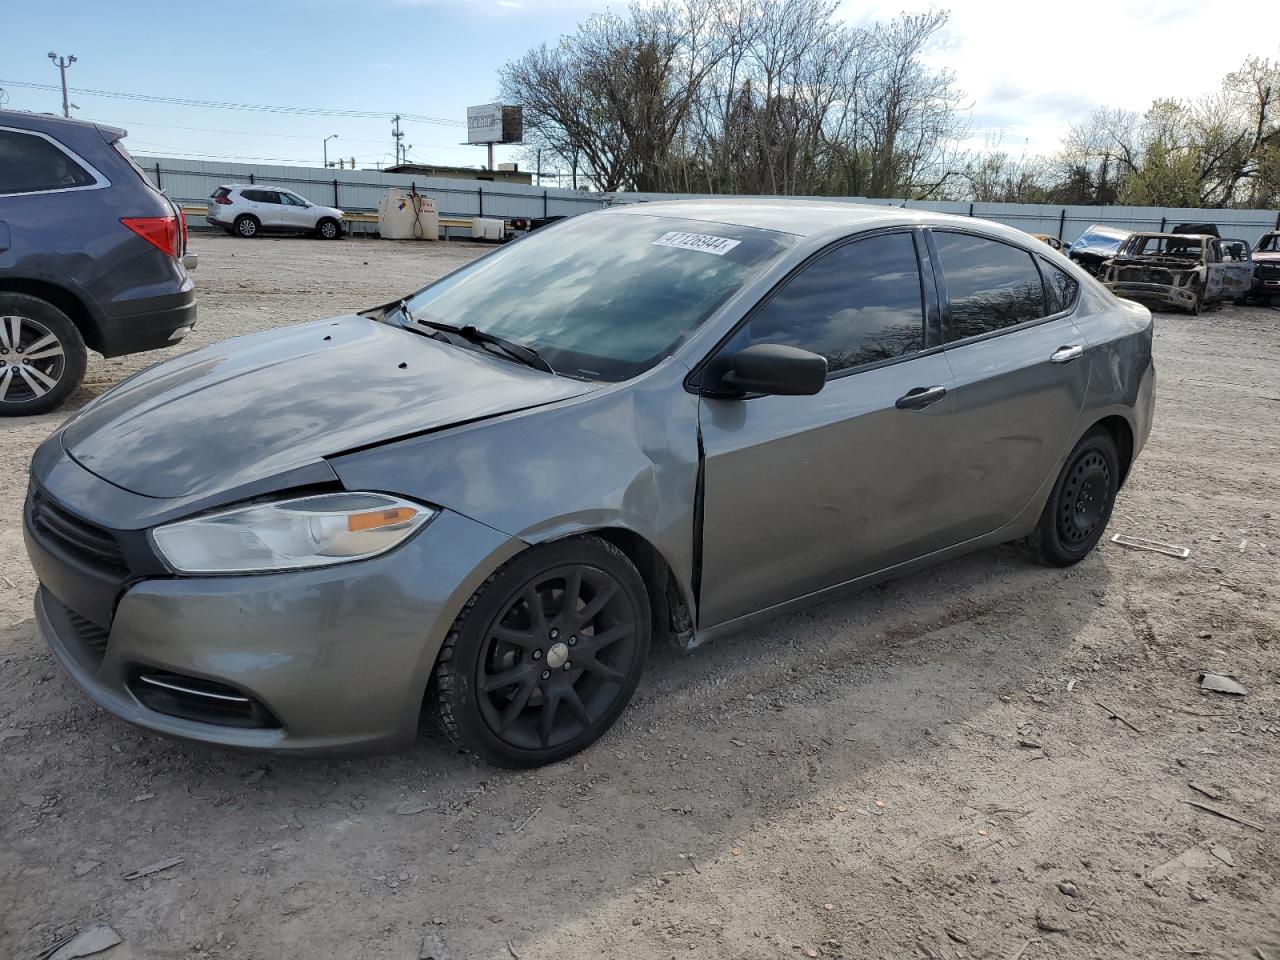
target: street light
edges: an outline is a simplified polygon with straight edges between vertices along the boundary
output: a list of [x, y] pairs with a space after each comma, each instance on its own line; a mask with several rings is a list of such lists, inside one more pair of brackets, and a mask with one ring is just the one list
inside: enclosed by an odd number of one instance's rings
[[72, 105], [68, 103], [66, 76], [66, 68], [78, 60], [73, 54], [66, 58], [60, 58], [56, 52], [50, 51], [46, 56], [60, 69], [63, 111], [64, 117], [70, 117], [69, 109]]
[[324, 167], [328, 168], [329, 164], [327, 160], [327, 142], [338, 137], [339, 135], [335, 134], [328, 137], [324, 138], [322, 145], [324, 162]]

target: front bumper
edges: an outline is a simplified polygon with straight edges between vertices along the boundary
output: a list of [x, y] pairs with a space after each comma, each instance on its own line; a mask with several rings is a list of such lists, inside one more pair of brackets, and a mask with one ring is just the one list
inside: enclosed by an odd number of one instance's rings
[[1151, 283], [1118, 281], [1104, 284], [1116, 296], [1145, 304], [1151, 303], [1188, 309], [1196, 305], [1197, 293], [1190, 288]]
[[[24, 527], [28, 552], [41, 584], [34, 601], [39, 633], [78, 685], [98, 704], [120, 718], [160, 733], [222, 746], [294, 752], [360, 753], [402, 748], [414, 741], [427, 682], [447, 631], [469, 597], [492, 571], [523, 545], [475, 521], [444, 510], [418, 535], [385, 556], [326, 569], [257, 575], [214, 577], [152, 577], [125, 583], [109, 613], [75, 610], [85, 594], [78, 587], [84, 575], [27, 517]], [[142, 675], [178, 678], [178, 685], [235, 693], [253, 705], [253, 717], [211, 722], [206, 711], [184, 708], [182, 697], [158, 700], [139, 684]]]

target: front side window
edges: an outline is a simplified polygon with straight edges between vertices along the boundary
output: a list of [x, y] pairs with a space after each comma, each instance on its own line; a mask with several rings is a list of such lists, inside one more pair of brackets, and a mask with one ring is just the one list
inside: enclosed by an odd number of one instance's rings
[[92, 186], [97, 182], [94, 177], [57, 146], [42, 137], [16, 131], [0, 130], [0, 195], [32, 193]]
[[605, 213], [575, 217], [533, 233], [457, 271], [408, 299], [407, 307], [412, 320], [430, 320], [457, 326], [470, 325], [537, 350], [560, 373], [575, 377], [616, 382], [634, 377], [667, 357], [716, 310], [760, 270], [795, 244], [791, 234], [714, 222], [634, 214]]
[[950, 305], [950, 341], [959, 340], [1014, 326], [1047, 315], [1044, 291], [1040, 275], [1030, 253], [1012, 245], [976, 235], [935, 230], [934, 238]]
[[305, 207], [306, 203], [296, 196], [286, 192], [280, 192], [279, 195], [281, 202], [286, 205]]
[[797, 347], [826, 357], [830, 374], [919, 352], [923, 345], [923, 312], [920, 276], [912, 234], [903, 232], [865, 238], [843, 244], [807, 265], [773, 296], [751, 317], [744, 329], [735, 336], [726, 352], [731, 353], [752, 344], [773, 343]]

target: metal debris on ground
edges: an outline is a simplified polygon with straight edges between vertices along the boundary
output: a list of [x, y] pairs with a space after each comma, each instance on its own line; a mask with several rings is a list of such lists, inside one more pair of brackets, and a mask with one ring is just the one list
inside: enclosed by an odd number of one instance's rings
[[1111, 537], [1111, 542], [1133, 549], [1158, 553], [1181, 559], [1189, 558], [1191, 552], [1189, 548], [1122, 534], [1116, 534]]
[[1223, 818], [1249, 827], [1259, 832], [1265, 832], [1265, 828], [1256, 823], [1237, 816], [1207, 804], [1192, 800], [1187, 800], [1183, 802], [1196, 808], [1213, 814]]
[[424, 801], [415, 799], [411, 799], [398, 802], [391, 807], [391, 811], [398, 815], [413, 815], [421, 813], [429, 809], [429, 805]]
[[97, 923], [64, 940], [60, 941], [37, 955], [37, 960], [73, 960], [77, 958], [88, 957], [106, 950], [122, 942], [120, 935], [107, 923]]
[[1220, 845], [1214, 845], [1210, 850], [1211, 855], [1225, 864], [1230, 867], [1234, 867], [1235, 863], [1233, 858], [1229, 851], [1224, 847]]
[[185, 862], [184, 857], [171, 857], [143, 867], [135, 871], [124, 876], [124, 880], [134, 880], [149, 876], [172, 868]]
[[1142, 734], [1144, 731], [1115, 710], [1100, 702], [1095, 701], [1096, 705], [1103, 709], [1113, 718], [1118, 720], [1135, 732]]
[[1232, 675], [1205, 672], [1200, 674], [1200, 684], [1202, 690], [1238, 696], [1248, 696], [1248, 690]]
[[1218, 800], [1226, 799], [1223, 794], [1210, 788], [1204, 786], [1191, 780], [1187, 785], [1192, 789], [1211, 799]]
[[450, 956], [448, 949], [443, 940], [439, 935], [433, 932], [426, 932], [420, 949], [418, 960], [449, 960]]

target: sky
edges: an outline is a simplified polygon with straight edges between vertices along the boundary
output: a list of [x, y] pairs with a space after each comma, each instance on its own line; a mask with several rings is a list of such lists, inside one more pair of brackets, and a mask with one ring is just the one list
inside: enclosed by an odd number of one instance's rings
[[[485, 148], [464, 146], [466, 106], [496, 100], [496, 67], [543, 41], [552, 42], [608, 3], [598, 0], [230, 0], [214, 4], [63, 0], [56, 4], [0, 0], [0, 83], [9, 108], [60, 112], [60, 92], [15, 86], [15, 82], [57, 84], [59, 71], [45, 56], [50, 51], [79, 58], [68, 70], [69, 87], [241, 104], [407, 113], [441, 120], [402, 123], [414, 161], [464, 166], [483, 165]], [[1143, 111], [1155, 97], [1189, 97], [1211, 91], [1250, 54], [1280, 58], [1280, 4], [1262, 2], [1233, 7], [1204, 0], [1108, 0], [1005, 3], [951, 0], [951, 21], [927, 55], [931, 63], [954, 71], [971, 113], [971, 147], [1029, 154], [1052, 151], [1066, 128], [1100, 104]], [[390, 119], [302, 115], [153, 103], [73, 92], [74, 115], [126, 127], [134, 154], [320, 164], [327, 135], [329, 159], [354, 157], [360, 168], [393, 162]], [[929, 3], [844, 0], [840, 14], [856, 24], [927, 8]], [[498, 148], [498, 161], [515, 159], [515, 150]]]

